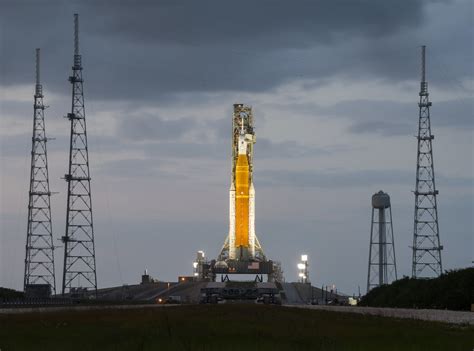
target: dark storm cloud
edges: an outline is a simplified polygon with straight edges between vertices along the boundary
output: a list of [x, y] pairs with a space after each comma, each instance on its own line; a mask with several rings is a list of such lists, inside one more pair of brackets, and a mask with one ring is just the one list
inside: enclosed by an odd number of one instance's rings
[[158, 116], [149, 114], [145, 114], [140, 116], [126, 116], [119, 121], [118, 134], [128, 139], [138, 141], [161, 140], [177, 140], [195, 127], [196, 123], [193, 119], [185, 118], [170, 120], [165, 120]]
[[2, 136], [0, 140], [0, 155], [3, 157], [25, 156], [30, 154], [31, 148], [31, 134], [23, 134], [19, 135], [7, 136]]
[[103, 35], [154, 43], [158, 42], [196, 46], [217, 44], [226, 46], [258, 48], [299, 48], [311, 46], [316, 42], [328, 43], [334, 40], [337, 34], [364, 35], [379, 37], [398, 30], [400, 26], [416, 24], [420, 20], [422, 4], [419, 0], [408, 3], [391, 4], [362, 0], [328, 1], [303, 1], [289, 6], [288, 2], [283, 0], [262, 1], [258, 2], [247, 0], [236, 2], [224, 2], [212, 0], [205, 0], [197, 2], [165, 1], [126, 2], [104, 1], [93, 3], [86, 3], [85, 10], [92, 9], [105, 20], [95, 26]]
[[383, 135], [384, 136], [391, 136], [408, 135], [413, 129], [413, 125], [406, 123], [398, 123], [379, 121], [363, 121], [354, 123], [349, 127], [350, 133], [361, 134], [370, 134], [370, 133]]
[[404, 184], [412, 182], [413, 178], [412, 173], [395, 170], [389, 171], [373, 170], [347, 171], [319, 172], [310, 170], [296, 171], [287, 171], [277, 170], [273, 171], [265, 170], [260, 171], [256, 170], [256, 176], [266, 186], [282, 185], [300, 187], [320, 187], [324, 188], [343, 187], [353, 187], [371, 185], [377, 186], [377, 184]]
[[[414, 103], [403, 103], [391, 101], [353, 101], [337, 104], [331, 108], [331, 113], [335, 115], [344, 116], [351, 119], [352, 124], [349, 128], [350, 132], [358, 134], [365, 133], [374, 133], [388, 136], [399, 135], [408, 135], [415, 132], [417, 127], [418, 113], [418, 106]], [[433, 126], [433, 131], [441, 127], [467, 129], [474, 129], [474, 99], [461, 99], [446, 101], [434, 102], [430, 112]]]
[[[310, 187], [329, 188], [369, 186], [378, 187], [394, 184], [401, 184], [405, 185], [412, 184], [414, 180], [414, 174], [411, 172], [396, 170], [362, 170], [348, 171], [342, 170], [326, 172], [321, 172], [310, 170], [295, 171], [273, 170], [257, 170], [255, 172], [255, 177], [258, 178], [263, 186], [277, 186]], [[447, 186], [466, 187], [472, 187], [474, 183], [473, 177], [448, 177], [438, 173], [437, 176], [437, 183]]]
[[[349, 132], [357, 134], [376, 134], [387, 136], [409, 135], [416, 133], [419, 109], [416, 101], [417, 97], [414, 91], [414, 102], [401, 102], [390, 100], [383, 101], [377, 100], [350, 100], [339, 102], [333, 105], [325, 106], [311, 103], [293, 104], [282, 104], [278, 106], [280, 110], [298, 112], [308, 116], [316, 116], [335, 117], [347, 119], [349, 123], [348, 128]], [[430, 98], [434, 101], [430, 112], [433, 129], [441, 128], [474, 129], [474, 98], [462, 98], [436, 102], [436, 96]]]
[[[214, 121], [210, 121], [206, 123], [207, 127], [208, 128], [213, 130], [217, 138], [223, 140], [227, 140], [232, 133], [232, 120], [229, 118], [221, 118], [219, 119]], [[258, 119], [261, 123], [264, 117]]]
[[[154, 158], [159, 157], [173, 158], [220, 159], [230, 157], [231, 150], [228, 142], [221, 141], [213, 142], [184, 142], [164, 141], [166, 142], [142, 144], [146, 156]], [[298, 158], [318, 156], [340, 151], [342, 147], [316, 147], [291, 141], [285, 142], [273, 142], [267, 139], [258, 138], [258, 148], [255, 152], [258, 159], [265, 159], [282, 157], [289, 158]]]
[[272, 142], [270, 139], [258, 138], [258, 148], [255, 152], [257, 157], [266, 158], [296, 158], [313, 157], [330, 154], [342, 150], [342, 148], [337, 146], [329, 147], [314, 147], [316, 146], [302, 144], [295, 141]]
[[[17, 120], [23, 120], [32, 118], [33, 104], [33, 97], [30, 102], [20, 101], [1, 101], [0, 108], [0, 112], [3, 118], [9, 117], [13, 117]], [[33, 96], [33, 91], [32, 94]]]
[[[68, 88], [66, 80], [72, 60], [72, 13], [78, 11], [81, 16], [81, 45], [85, 70], [86, 96], [114, 99], [145, 99], [162, 97], [167, 93], [193, 91], [215, 91], [228, 90], [261, 91], [300, 77], [320, 79], [338, 74], [374, 74], [395, 79], [404, 79], [413, 73], [406, 65], [417, 67], [415, 48], [419, 44], [414, 34], [425, 22], [424, 9], [432, 2], [412, 1], [351, 1], [304, 1], [289, 5], [287, 1], [241, 1], [233, 3], [214, 1], [185, 2], [167, 1], [83, 1], [71, 2], [49, 1], [43, 4], [27, 1], [4, 1], [0, 12], [2, 27], [2, 63], [0, 69], [3, 84], [31, 83], [33, 75], [33, 49], [38, 46], [43, 48], [43, 76], [54, 90], [62, 92]], [[37, 18], [49, 18], [38, 27]], [[414, 53], [407, 56], [407, 47]], [[351, 57], [351, 64], [347, 65], [347, 57]]]
[[[19, 157], [20, 159], [28, 157], [29, 158], [31, 154], [32, 140], [31, 132], [19, 134], [0, 136], [0, 155], [3, 157]], [[46, 145], [48, 154], [55, 152], [62, 152], [66, 155], [68, 151], [69, 142], [69, 138], [65, 136], [52, 136], [48, 133], [48, 140]], [[117, 146], [116, 142], [112, 145], [109, 143], [114, 141], [109, 138], [103, 138], [103, 141], [108, 148], [113, 148]], [[94, 141], [94, 150], [96, 146]], [[89, 141], [91, 138], [89, 135]]]
[[[93, 133], [88, 133], [88, 147], [101, 157], [103, 153], [112, 152], [118, 152], [135, 151], [140, 150], [140, 145], [138, 144], [123, 142], [120, 138], [112, 136], [105, 136]], [[32, 141], [31, 132], [25, 133], [10, 135], [4, 135], [0, 137], [0, 155], [4, 157], [25, 157], [30, 155]], [[48, 133], [47, 149], [48, 153], [58, 152], [67, 155], [69, 148], [69, 137], [65, 135], [52, 135], [52, 133]], [[92, 164], [98, 163], [94, 157]]]
[[187, 179], [186, 175], [168, 171], [166, 167], [175, 165], [174, 162], [163, 160], [154, 160], [151, 163], [149, 159], [134, 159], [131, 158], [127, 159], [123, 159], [112, 161], [107, 161], [98, 166], [95, 175], [98, 176], [106, 176], [118, 179], [130, 178], [133, 179], [139, 178], [140, 179], [153, 179], [159, 176], [162, 179], [171, 177], [175, 180], [178, 179]]

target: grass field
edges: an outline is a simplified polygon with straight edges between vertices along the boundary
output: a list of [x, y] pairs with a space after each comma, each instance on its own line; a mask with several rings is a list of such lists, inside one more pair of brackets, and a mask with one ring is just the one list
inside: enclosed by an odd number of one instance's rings
[[139, 308], [131, 310], [108, 310], [56, 312], [10, 315], [0, 315], [0, 351], [21, 350], [219, 350], [405, 350], [457, 350], [470, 351], [474, 349], [474, 327], [454, 326], [446, 324], [351, 314], [261, 305], [201, 305], [158, 308]]

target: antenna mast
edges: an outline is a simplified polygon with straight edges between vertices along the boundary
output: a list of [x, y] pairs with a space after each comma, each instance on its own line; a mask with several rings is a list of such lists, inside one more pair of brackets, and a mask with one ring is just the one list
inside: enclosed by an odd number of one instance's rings
[[46, 144], [47, 140], [45, 129], [43, 96], [40, 78], [40, 49], [36, 48], [36, 83], [35, 88], [32, 145], [28, 213], [27, 236], [26, 247], [24, 281], [24, 292], [31, 297], [47, 297], [56, 292], [54, 262], [54, 249], [52, 231], [49, 179]]
[[65, 234], [62, 238], [64, 245], [64, 261], [62, 294], [69, 293], [80, 296], [86, 293], [89, 288], [97, 294], [97, 285], [95, 251], [92, 208], [88, 150], [84, 101], [81, 56], [79, 52], [79, 43], [78, 32], [79, 26], [77, 13], [74, 17], [74, 57], [73, 74], [68, 78], [72, 86], [72, 104], [71, 113], [66, 114], [70, 124], [70, 137], [69, 168], [65, 178], [68, 185], [67, 200], [66, 229]]
[[442, 268], [441, 251], [443, 247], [440, 243], [438, 219], [437, 200], [438, 191], [435, 186], [435, 175], [434, 170], [432, 142], [435, 136], [431, 133], [430, 116], [430, 108], [433, 104], [429, 101], [428, 86], [425, 74], [425, 54], [426, 46], [421, 46], [421, 76], [419, 108], [419, 118], [417, 160], [416, 183], [415, 192], [414, 235], [413, 239], [412, 274], [413, 278], [427, 278], [431, 276], [438, 276], [442, 274]]

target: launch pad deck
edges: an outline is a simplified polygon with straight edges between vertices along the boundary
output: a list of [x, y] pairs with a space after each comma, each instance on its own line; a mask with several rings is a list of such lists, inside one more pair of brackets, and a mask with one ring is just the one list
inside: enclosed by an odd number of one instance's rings
[[228, 260], [224, 262], [217, 262], [213, 261], [209, 267], [211, 280], [215, 281], [216, 275], [221, 275], [221, 282], [230, 281], [229, 275], [255, 275], [255, 282], [263, 282], [263, 275], [266, 274], [269, 281], [273, 280], [274, 266], [272, 261], [248, 261]]
[[245, 261], [229, 260], [226, 262], [226, 266], [213, 265], [211, 268], [212, 272], [216, 274], [273, 274], [273, 261], [260, 261], [262, 262], [254, 261]]
[[267, 282], [266, 283], [260, 282], [209, 282], [205, 287], [201, 288], [201, 298], [200, 303], [210, 303], [212, 304], [226, 302], [249, 302], [269, 304], [281, 304], [280, 292], [275, 283]]

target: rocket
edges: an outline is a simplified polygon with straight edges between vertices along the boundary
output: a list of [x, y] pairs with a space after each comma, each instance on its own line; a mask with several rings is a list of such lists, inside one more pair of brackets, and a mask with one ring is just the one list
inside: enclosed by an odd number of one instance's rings
[[250, 144], [255, 143], [255, 137], [253, 131], [249, 133], [244, 126], [244, 121], [245, 115], [240, 115], [240, 130], [238, 136], [238, 153], [233, 159], [234, 164], [233, 167], [234, 170], [229, 193], [229, 259], [236, 260], [251, 260], [255, 258], [255, 246], [256, 242], [255, 235], [255, 191], [252, 178], [252, 170], [250, 156]]
[[267, 260], [255, 231], [255, 189], [253, 183], [253, 145], [256, 141], [254, 130], [252, 107], [242, 104], [234, 104], [234, 108], [232, 120], [232, 174], [229, 195], [229, 232], [219, 255], [216, 261], [215, 268], [227, 273], [246, 272], [261, 269], [268, 273], [273, 272], [273, 263]]

